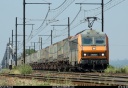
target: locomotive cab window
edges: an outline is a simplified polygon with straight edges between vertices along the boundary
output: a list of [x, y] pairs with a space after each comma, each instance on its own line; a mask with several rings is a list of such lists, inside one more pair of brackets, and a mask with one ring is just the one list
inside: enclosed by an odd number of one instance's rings
[[96, 45], [105, 45], [105, 37], [103, 36], [98, 36], [100, 37], [95, 37], [94, 40]]
[[83, 35], [82, 40], [82, 45], [92, 45], [93, 44], [93, 40], [92, 37], [84, 37]]

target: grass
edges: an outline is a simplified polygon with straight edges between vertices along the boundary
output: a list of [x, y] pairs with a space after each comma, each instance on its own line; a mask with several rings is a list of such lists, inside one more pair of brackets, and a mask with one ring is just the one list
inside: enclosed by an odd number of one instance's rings
[[1, 78], [0, 76], [0, 86], [41, 86], [39, 85], [43, 86], [50, 86], [50, 85], [48, 82], [47, 85], [46, 84], [46, 82], [40, 81], [33, 79], [21, 79], [16, 77], [12, 78], [14, 77], [6, 77], [2, 76]]
[[14, 68], [10, 70], [8, 69], [2, 69], [0, 72], [0, 73], [7, 74], [24, 74], [22, 75], [27, 74], [31, 74], [33, 71], [31, 66], [29, 65], [23, 65], [15, 67]]
[[45, 81], [39, 81], [36, 79], [21, 79], [17, 77], [10, 77], [0, 76], [0, 86], [74, 86], [70, 83], [69, 85], [69, 83], [67, 84], [63, 83], [63, 84], [58, 83], [54, 83]]
[[11, 70], [7, 69], [2, 69], [0, 72], [0, 73], [7, 74], [24, 74], [22, 75], [27, 74], [31, 74], [32, 73], [32, 69], [30, 65], [22, 65], [20, 66], [15, 67]]
[[[71, 82], [67, 81], [66, 81], [62, 83], [61, 83], [59, 78], [58, 81], [54, 83], [52, 82], [48, 79], [47, 80], [45, 81], [38, 81], [38, 80], [33, 78], [31, 79], [27, 79], [25, 78], [23, 79], [15, 77], [10, 77], [0, 76], [0, 86], [74, 86]], [[13, 68], [12, 70], [6, 69], [2, 69], [0, 73], [5, 74], [5, 73], [10, 74], [31, 74], [33, 72], [31, 67], [28, 65], [21, 65], [23, 66], [18, 66]], [[50, 73], [48, 73], [47, 76], [47, 78], [49, 78]]]

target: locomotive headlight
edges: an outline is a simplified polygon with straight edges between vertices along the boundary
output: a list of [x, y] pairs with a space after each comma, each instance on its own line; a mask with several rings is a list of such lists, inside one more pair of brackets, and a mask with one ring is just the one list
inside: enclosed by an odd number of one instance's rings
[[103, 56], [104, 56], [104, 53], [100, 54]]
[[96, 50], [96, 48], [94, 47], [92, 47], [92, 50]]
[[88, 54], [85, 53], [82, 55], [86, 56]]

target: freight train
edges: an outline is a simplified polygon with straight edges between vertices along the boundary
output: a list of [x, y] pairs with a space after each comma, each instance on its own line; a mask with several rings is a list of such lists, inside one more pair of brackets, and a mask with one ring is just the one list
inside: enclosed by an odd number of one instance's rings
[[[25, 60], [25, 64], [29, 64], [33, 69], [40, 70], [49, 70], [66, 71], [94, 71], [94, 70], [98, 71], [102, 71], [107, 68], [107, 67], [109, 64], [109, 47], [108, 36], [103, 32], [95, 30], [89, 29], [87, 29], [80, 32], [75, 35], [53, 44], [49, 46], [30, 55], [26, 56]], [[22, 58], [18, 60], [17, 64], [19, 65], [23, 64], [23, 58]]]

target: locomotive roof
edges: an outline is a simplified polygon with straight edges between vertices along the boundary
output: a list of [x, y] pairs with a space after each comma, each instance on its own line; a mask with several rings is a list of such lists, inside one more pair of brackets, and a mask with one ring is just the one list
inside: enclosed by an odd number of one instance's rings
[[85, 34], [83, 35], [88, 34], [106, 34], [104, 32], [93, 29], [94, 30], [88, 29], [86, 29], [82, 31], [76, 34], [76, 35], [79, 34]]

